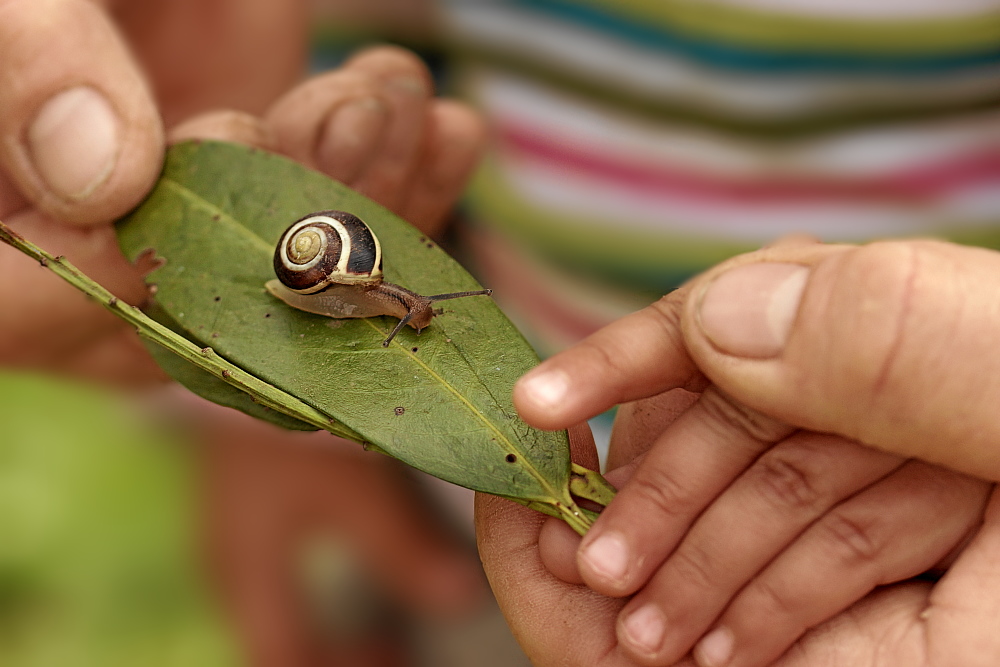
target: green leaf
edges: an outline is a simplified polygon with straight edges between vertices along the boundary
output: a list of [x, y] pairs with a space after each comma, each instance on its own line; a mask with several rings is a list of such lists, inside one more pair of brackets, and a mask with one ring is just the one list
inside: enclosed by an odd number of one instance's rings
[[397, 321], [387, 317], [352, 320], [333, 320], [293, 309], [266, 293], [263, 283], [273, 278], [272, 255], [277, 238], [291, 222], [315, 210], [334, 209], [350, 211], [367, 222], [382, 242], [386, 279], [423, 294], [477, 289], [475, 280], [420, 232], [385, 209], [343, 185], [281, 157], [246, 147], [216, 142], [190, 142], [171, 147], [161, 180], [146, 201], [117, 227], [123, 251], [133, 260], [150, 247], [164, 263], [148, 277], [157, 286], [155, 313], [197, 345], [208, 347], [236, 366], [295, 397], [355, 432], [359, 439], [437, 477], [472, 489], [555, 507], [563, 517], [579, 514], [569, 494], [570, 462], [566, 433], [531, 429], [515, 414], [510, 397], [513, 381], [538, 362], [530, 346], [488, 297], [471, 297], [444, 302], [444, 310], [421, 335], [406, 327], [386, 349], [380, 344]]
[[146, 348], [158, 365], [183, 386], [199, 396], [217, 404], [236, 409], [255, 417], [291, 430], [318, 430], [318, 427], [257, 403], [248, 394], [225, 382], [210, 373], [191, 364], [162, 346], [148, 341], [144, 341]]

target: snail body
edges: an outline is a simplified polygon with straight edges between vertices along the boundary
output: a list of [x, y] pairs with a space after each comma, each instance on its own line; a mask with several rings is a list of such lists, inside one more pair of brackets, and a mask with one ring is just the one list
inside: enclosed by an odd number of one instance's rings
[[269, 281], [265, 286], [270, 293], [294, 308], [333, 318], [364, 318], [385, 315], [399, 318], [399, 322], [382, 344], [387, 346], [405, 324], [421, 332], [439, 312], [432, 306], [435, 302], [459, 297], [491, 294], [491, 289], [423, 296], [405, 288], [383, 280], [381, 247], [377, 238], [364, 222], [352, 214], [342, 211], [322, 211], [308, 215], [292, 224], [279, 239], [274, 256], [274, 269], [278, 279]]

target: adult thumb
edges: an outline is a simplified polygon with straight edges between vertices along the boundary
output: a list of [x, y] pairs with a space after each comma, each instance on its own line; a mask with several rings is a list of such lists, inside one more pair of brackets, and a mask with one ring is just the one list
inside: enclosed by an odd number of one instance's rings
[[757, 261], [744, 261], [721, 266], [698, 279], [685, 306], [683, 329], [689, 351], [706, 375], [732, 397], [756, 409], [803, 428], [840, 434], [900, 455], [919, 458], [988, 479], [1000, 480], [1000, 278], [1000, 253], [932, 241], [894, 241], [858, 247], [789, 245], [772, 248], [760, 254]]
[[106, 222], [126, 212], [146, 194], [162, 165], [163, 129], [150, 93], [123, 40], [102, 9], [88, 0], [0, 0], [0, 169], [32, 203], [61, 220], [85, 225]]

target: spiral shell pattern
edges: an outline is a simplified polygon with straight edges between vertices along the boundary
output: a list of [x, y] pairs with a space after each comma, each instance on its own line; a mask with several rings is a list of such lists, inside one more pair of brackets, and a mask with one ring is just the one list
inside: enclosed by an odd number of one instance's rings
[[274, 257], [274, 269], [279, 281], [291, 290], [303, 294], [312, 294], [322, 291], [332, 284], [358, 284], [382, 281], [382, 265], [381, 248], [377, 238], [363, 221], [352, 214], [342, 211], [328, 210], [311, 214], [293, 223], [282, 235], [276, 247]]

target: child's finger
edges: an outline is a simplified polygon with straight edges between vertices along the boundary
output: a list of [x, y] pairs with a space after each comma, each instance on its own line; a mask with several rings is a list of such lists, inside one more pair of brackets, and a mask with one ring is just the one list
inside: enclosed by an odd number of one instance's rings
[[770, 664], [807, 630], [840, 612], [879, 586], [906, 580], [928, 570], [970, 534], [980, 522], [991, 486], [985, 482], [918, 462], [910, 462], [888, 477], [828, 513], [741, 592], [694, 651], [702, 666], [759, 667]]
[[514, 402], [521, 416], [533, 426], [546, 429], [560, 429], [587, 419], [617, 404], [655, 395], [674, 388], [702, 388], [701, 375], [688, 356], [681, 337], [679, 319], [685, 291], [682, 287], [650, 306], [610, 324], [573, 347], [550, 358], [522, 377], [514, 386]]
[[650, 449], [665, 429], [697, 401], [700, 394], [682, 389], [674, 389], [660, 394], [621, 405], [617, 410], [611, 435], [607, 461], [608, 470], [615, 470], [632, 463]]
[[[765, 453], [704, 512], [646, 586], [623, 611], [618, 632], [623, 644], [645, 662], [671, 664], [685, 655], [744, 586], [754, 578], [806, 528], [833, 507], [903, 464], [901, 459], [835, 436], [798, 432]], [[660, 624], [660, 633], [652, 633], [654, 621]]]
[[915, 457], [989, 479], [1000, 480], [1000, 422], [995, 415], [1000, 394], [1000, 357], [996, 353], [996, 332], [1000, 325], [995, 286], [1000, 278], [1000, 255], [995, 251], [924, 240], [885, 241], [855, 248], [815, 246], [780, 248], [750, 256], [757, 264], [716, 268], [697, 280], [683, 318], [686, 345], [713, 382], [749, 406], [811, 430], [836, 433], [909, 457]]
[[732, 403], [712, 388], [704, 391], [697, 402], [667, 428], [585, 537], [578, 555], [579, 572], [590, 587], [604, 595], [619, 596], [630, 594], [642, 587], [680, 541], [699, 515], [762, 453], [792, 433], [790, 427]]

